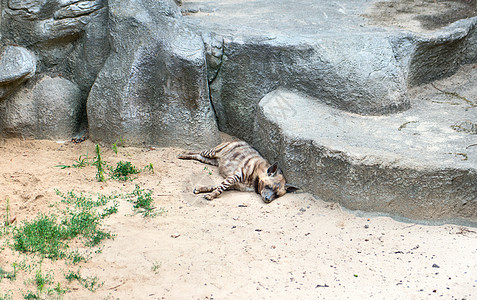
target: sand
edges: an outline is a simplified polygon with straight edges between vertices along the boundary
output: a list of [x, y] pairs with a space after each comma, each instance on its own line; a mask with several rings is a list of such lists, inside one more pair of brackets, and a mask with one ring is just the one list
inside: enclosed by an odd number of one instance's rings
[[[89, 261], [73, 264], [65, 260], [52, 261], [46, 258], [41, 261], [41, 273], [50, 275], [50, 282], [41, 294], [41, 298], [58, 298], [58, 293], [46, 291], [58, 285], [66, 290], [63, 299], [328, 299], [477, 299], [477, 229], [455, 225], [430, 226], [399, 222], [387, 217], [360, 217], [341, 208], [338, 204], [325, 202], [307, 193], [288, 194], [267, 205], [254, 193], [230, 191], [211, 202], [191, 193], [194, 185], [221, 181], [216, 168], [193, 161], [183, 161], [175, 158], [182, 149], [140, 148], [120, 148], [116, 155], [109, 146], [102, 147], [103, 158], [112, 165], [126, 160], [141, 168], [152, 162], [155, 173], [143, 172], [134, 181], [122, 182], [115, 180], [97, 182], [95, 167], [61, 169], [55, 165], [70, 165], [82, 155], [94, 156], [94, 144], [88, 140], [79, 144], [37, 140], [8, 139], [0, 141], [0, 220], [4, 220], [8, 197], [10, 217], [17, 217], [12, 226], [20, 226], [24, 220], [31, 220], [39, 214], [57, 211], [61, 199], [54, 191], [83, 193], [89, 195], [132, 192], [136, 184], [154, 193], [156, 211], [168, 211], [148, 219], [132, 211], [132, 204], [119, 198], [119, 212], [105, 219], [103, 227], [116, 235], [114, 239], [105, 240], [99, 247], [86, 248], [79, 243], [71, 245], [88, 254]], [[0, 236], [0, 267], [11, 273], [13, 262], [23, 266], [13, 281], [3, 277], [0, 283], [0, 297], [20, 299], [30, 291], [38, 294], [38, 290], [32, 279], [40, 267], [40, 256], [19, 253], [11, 249], [11, 234]], [[69, 283], [64, 274], [79, 271], [83, 278], [97, 278], [98, 284], [92, 292], [77, 281]]]

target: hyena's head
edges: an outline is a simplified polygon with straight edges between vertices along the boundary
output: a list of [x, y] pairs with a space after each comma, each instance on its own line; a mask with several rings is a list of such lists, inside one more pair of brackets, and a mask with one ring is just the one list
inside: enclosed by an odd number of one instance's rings
[[277, 163], [275, 163], [267, 169], [266, 173], [259, 175], [258, 182], [258, 187], [257, 192], [261, 195], [262, 199], [265, 203], [269, 203], [277, 198], [282, 196], [288, 192], [292, 192], [298, 189], [298, 188], [292, 185], [286, 183], [286, 179], [279, 168]]

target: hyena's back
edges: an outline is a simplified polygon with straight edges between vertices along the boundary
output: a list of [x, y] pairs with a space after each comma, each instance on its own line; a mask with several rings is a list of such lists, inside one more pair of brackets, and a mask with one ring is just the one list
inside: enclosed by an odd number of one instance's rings
[[[232, 175], [240, 171], [243, 173], [245, 183], [252, 183], [256, 169], [266, 167], [268, 166], [268, 162], [252, 147], [244, 141], [238, 141], [234, 142], [229, 142], [223, 143], [211, 150], [211, 158], [216, 158], [218, 163], [220, 174], [224, 177]], [[203, 152], [202, 155], [207, 155], [208, 153]], [[213, 153], [214, 149], [216, 153]]]

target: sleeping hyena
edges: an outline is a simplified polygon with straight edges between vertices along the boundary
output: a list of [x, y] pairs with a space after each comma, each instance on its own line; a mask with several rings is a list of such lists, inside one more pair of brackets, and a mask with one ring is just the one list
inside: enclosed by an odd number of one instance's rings
[[205, 186], [195, 187], [193, 193], [209, 193], [204, 196], [208, 200], [212, 200], [222, 194], [225, 190], [234, 189], [245, 191], [251, 191], [252, 188], [256, 193], [260, 194], [264, 202], [269, 203], [288, 192], [297, 191], [296, 187], [286, 183], [286, 180], [276, 162], [272, 166], [257, 151], [244, 141], [237, 141], [235, 142], [226, 142], [219, 145], [212, 149], [200, 152], [185, 152], [177, 157], [181, 159], [191, 159], [219, 167], [219, 172], [225, 179], [222, 183], [216, 186]]

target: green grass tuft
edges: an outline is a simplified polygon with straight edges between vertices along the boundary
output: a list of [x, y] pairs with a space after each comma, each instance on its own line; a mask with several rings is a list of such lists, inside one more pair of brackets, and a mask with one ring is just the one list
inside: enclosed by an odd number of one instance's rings
[[76, 272], [70, 271], [65, 277], [68, 281], [69, 282], [76, 280], [81, 283], [84, 287], [93, 292], [98, 288], [102, 286], [103, 286], [104, 282], [99, 284], [99, 280], [97, 276], [83, 278], [80, 274], [80, 269]]
[[136, 174], [140, 172], [131, 162], [127, 161], [126, 162], [120, 161], [119, 163], [118, 161], [116, 168], [112, 170], [112, 174], [110, 178], [115, 179], [122, 181], [133, 180], [134, 178], [129, 177], [129, 175]]
[[64, 241], [66, 238], [66, 231], [64, 227], [57, 224], [57, 217], [53, 215], [47, 216], [49, 215], [40, 214], [38, 218], [30, 222], [27, 221], [23, 223], [23, 226], [16, 228], [13, 236], [14, 244], [14, 249], [21, 252], [37, 252], [51, 259], [56, 259], [64, 257], [63, 249], [67, 246]]
[[126, 195], [128, 201], [133, 203], [133, 207], [136, 212], [141, 213], [145, 217], [154, 217], [162, 214], [166, 212], [162, 207], [158, 212], [155, 207], [152, 206], [154, 201], [152, 197], [152, 191], [146, 191], [140, 188], [140, 186], [136, 184], [134, 189], [132, 193]]
[[66, 208], [61, 219], [57, 216], [52, 214], [49, 215], [41, 214], [34, 220], [24, 222], [22, 226], [15, 228], [13, 239], [14, 243], [13, 246], [15, 250], [22, 252], [38, 253], [45, 257], [52, 259], [69, 258], [75, 263], [87, 260], [77, 252], [67, 253], [68, 241], [81, 236], [86, 246], [97, 246], [102, 240], [114, 238], [111, 233], [101, 229], [101, 222], [105, 217], [117, 212], [117, 203], [100, 213], [95, 208], [106, 205], [112, 199], [120, 196], [98, 196], [98, 200], [95, 200], [82, 194], [77, 195], [72, 191], [65, 194], [56, 189], [56, 193], [62, 198], [62, 202], [74, 206]]

